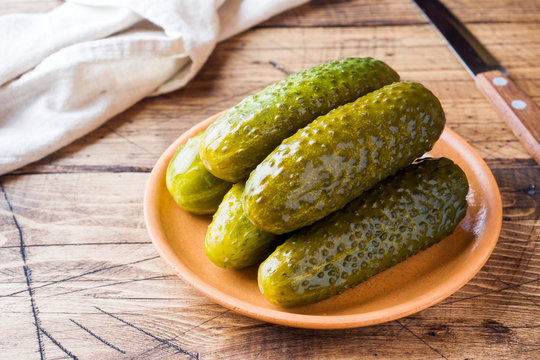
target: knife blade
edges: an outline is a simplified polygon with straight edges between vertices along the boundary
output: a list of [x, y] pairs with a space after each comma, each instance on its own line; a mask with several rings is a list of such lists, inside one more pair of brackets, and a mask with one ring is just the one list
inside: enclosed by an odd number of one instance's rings
[[507, 72], [504, 68], [452, 12], [438, 0], [413, 0], [419, 8], [446, 41], [454, 53], [473, 77], [476, 82], [477, 87], [494, 107], [538, 164], [540, 164], [540, 109], [536, 103], [510, 79]]

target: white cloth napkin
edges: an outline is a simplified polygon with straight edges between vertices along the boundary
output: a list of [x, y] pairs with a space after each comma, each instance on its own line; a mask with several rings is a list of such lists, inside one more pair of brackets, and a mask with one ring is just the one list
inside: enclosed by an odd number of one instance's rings
[[199, 71], [218, 41], [228, 38], [280, 12], [308, 1], [306, 0], [71, 0], [47, 13], [37, 14], [15, 14], [0, 16], [0, 175], [42, 158], [103, 124], [106, 120], [128, 108], [143, 97], [165, 93], [182, 87]]

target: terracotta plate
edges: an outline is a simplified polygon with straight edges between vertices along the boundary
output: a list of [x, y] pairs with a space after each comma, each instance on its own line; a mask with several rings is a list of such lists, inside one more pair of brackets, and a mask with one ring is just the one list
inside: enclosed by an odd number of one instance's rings
[[496, 244], [502, 223], [502, 208], [499, 190], [490, 170], [473, 148], [454, 132], [447, 128], [431, 152], [431, 156], [445, 156], [455, 161], [466, 172], [470, 185], [468, 200], [469, 208], [466, 216], [452, 235], [427, 250], [422, 252], [340, 295], [312, 305], [286, 309], [272, 305], [259, 292], [256, 280], [256, 266], [242, 271], [218, 268], [206, 258], [203, 247], [206, 228], [211, 220], [211, 216], [196, 216], [182, 210], [174, 203], [165, 186], [165, 176], [168, 163], [176, 148], [199, 131], [204, 129], [221, 114], [216, 114], [183, 134], [161, 156], [151, 174], [146, 189], [144, 201], [147, 228], [155, 246], [162, 257], [182, 279], [206, 296], [224, 306], [247, 316], [274, 323], [297, 327], [328, 329], [365, 326], [393, 320], [419, 311], [440, 302], [466, 284], [481, 268], [487, 260]]

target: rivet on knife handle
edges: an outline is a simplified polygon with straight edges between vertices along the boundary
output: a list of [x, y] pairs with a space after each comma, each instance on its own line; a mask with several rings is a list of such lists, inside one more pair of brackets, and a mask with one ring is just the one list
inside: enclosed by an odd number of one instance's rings
[[508, 77], [498, 70], [493, 70], [477, 74], [476, 79], [476, 83], [478, 88], [497, 110], [500, 115], [506, 122], [534, 159], [540, 165], [540, 107], [526, 94]]

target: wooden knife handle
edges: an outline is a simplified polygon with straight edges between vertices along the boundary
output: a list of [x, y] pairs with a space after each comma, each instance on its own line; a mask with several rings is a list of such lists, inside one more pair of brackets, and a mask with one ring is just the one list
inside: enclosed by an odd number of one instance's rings
[[498, 70], [494, 70], [481, 73], [476, 76], [476, 84], [478, 88], [491, 103], [510, 128], [522, 143], [538, 164], [540, 164], [540, 109], [536, 103], [526, 94], [507, 76]]

